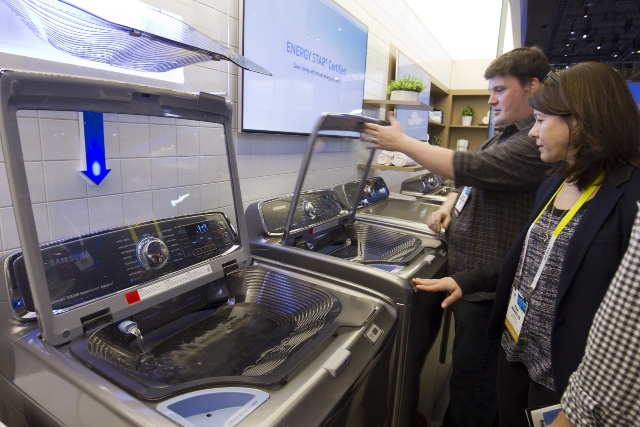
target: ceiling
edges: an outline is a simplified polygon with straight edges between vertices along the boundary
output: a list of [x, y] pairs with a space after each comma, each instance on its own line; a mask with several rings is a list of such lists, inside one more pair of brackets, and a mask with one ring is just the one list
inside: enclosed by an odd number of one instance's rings
[[640, 81], [640, 1], [633, 0], [524, 0], [527, 4], [523, 15], [524, 45], [530, 46], [535, 45], [542, 47], [550, 62], [557, 70], [579, 62], [592, 61], [611, 63], [627, 80]]

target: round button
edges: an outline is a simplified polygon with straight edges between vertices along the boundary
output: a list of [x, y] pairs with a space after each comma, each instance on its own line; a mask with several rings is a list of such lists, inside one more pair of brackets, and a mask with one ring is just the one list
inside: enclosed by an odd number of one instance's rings
[[137, 245], [137, 256], [138, 260], [143, 267], [149, 270], [152, 270], [162, 268], [168, 262], [169, 256], [169, 250], [165, 243], [161, 240], [155, 237], [147, 236], [140, 240]]
[[371, 197], [374, 195], [374, 191], [371, 185], [370, 184], [366, 184], [364, 187], [363, 192], [364, 197], [367, 198]]
[[317, 211], [317, 210], [313, 203], [307, 200], [304, 200], [302, 204], [303, 213], [310, 219], [314, 219], [316, 217]]

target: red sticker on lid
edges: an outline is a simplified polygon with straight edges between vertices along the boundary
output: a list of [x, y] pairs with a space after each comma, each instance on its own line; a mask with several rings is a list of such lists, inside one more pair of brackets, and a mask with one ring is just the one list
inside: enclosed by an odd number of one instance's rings
[[129, 305], [140, 301], [141, 299], [139, 294], [137, 290], [126, 294], [125, 296]]

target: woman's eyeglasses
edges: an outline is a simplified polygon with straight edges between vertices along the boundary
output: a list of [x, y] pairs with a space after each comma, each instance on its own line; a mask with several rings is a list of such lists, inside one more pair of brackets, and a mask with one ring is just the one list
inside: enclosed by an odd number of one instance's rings
[[550, 79], [559, 84], [560, 84], [560, 79], [558, 75], [553, 71], [550, 71], [543, 79], [541, 83], [545, 82], [546, 80], [550, 78]]

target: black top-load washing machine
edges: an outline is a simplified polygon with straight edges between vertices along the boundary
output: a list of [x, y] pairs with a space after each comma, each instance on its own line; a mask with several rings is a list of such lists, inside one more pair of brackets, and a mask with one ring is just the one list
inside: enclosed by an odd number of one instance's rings
[[[379, 177], [366, 177], [362, 195], [357, 201], [357, 194], [361, 180], [352, 181], [334, 187], [342, 203], [350, 208], [357, 207], [356, 219], [361, 223], [377, 225], [422, 236], [428, 238], [436, 234], [425, 224], [428, 217], [440, 208], [441, 203], [438, 199], [434, 200], [391, 193], [383, 178]], [[435, 385], [435, 390], [440, 390], [445, 387], [448, 376], [439, 374], [450, 369], [451, 363], [451, 357], [446, 357], [449, 353], [451, 321], [449, 310], [446, 308], [442, 328], [439, 348], [432, 349], [431, 361], [439, 360], [439, 364], [433, 363], [423, 366], [422, 376], [424, 385], [428, 381], [430, 386]], [[442, 189], [442, 180], [439, 176], [432, 174], [424, 174], [419, 177], [410, 178], [402, 183], [405, 189], [413, 184], [412, 190], [419, 190], [414, 186], [419, 185], [427, 194]], [[436, 404], [437, 395], [427, 395], [432, 398], [425, 401], [426, 394], [421, 394], [421, 405], [428, 408]]]
[[[304, 426], [389, 425], [392, 414], [387, 402], [393, 345], [400, 317], [396, 300], [367, 286], [252, 254], [245, 223], [231, 131], [233, 106], [223, 98], [205, 93], [192, 94], [132, 84], [28, 72], [4, 71], [0, 72], [0, 133], [21, 248], [5, 258], [0, 288], [0, 419], [6, 426]], [[140, 168], [152, 159], [135, 160], [138, 148], [148, 155], [157, 144], [171, 144], [182, 131], [186, 137], [177, 139], [179, 156], [152, 163], [160, 182], [175, 173], [178, 178], [198, 165], [199, 184], [183, 187], [157, 186], [162, 189], [146, 192], [121, 184], [124, 195], [102, 196], [94, 186], [80, 203], [48, 205], [59, 214], [48, 218], [52, 228], [44, 228], [34, 209], [25, 166], [19, 118], [36, 116], [61, 120], [51, 130], [82, 128], [86, 142], [120, 138], [120, 164], [112, 151], [105, 166], [130, 163]], [[40, 244], [66, 227], [83, 231], [78, 210], [88, 204], [91, 223], [110, 222], [111, 228], [91, 230]], [[86, 173], [100, 174], [100, 165], [88, 162]], [[43, 138], [49, 151], [55, 150], [56, 138]], [[215, 170], [212, 181], [201, 178]], [[50, 182], [52, 194], [58, 182]]]
[[[393, 196], [382, 177], [367, 177], [362, 195], [357, 205], [356, 219], [362, 222], [377, 224], [385, 224], [410, 232], [418, 232], [433, 235], [433, 231], [427, 226], [426, 221], [431, 214], [440, 208], [440, 204], [423, 201], [401, 195]], [[334, 188], [338, 194], [342, 203], [352, 209], [354, 205], [360, 183], [360, 179], [339, 185]]]
[[422, 200], [431, 203], [437, 203], [442, 204], [446, 199], [448, 193], [455, 189], [453, 181], [447, 180], [443, 180], [440, 176], [433, 173], [426, 173], [415, 177], [409, 178], [401, 183], [400, 194], [414, 197], [418, 200]]
[[[415, 277], [429, 278], [442, 277], [446, 264], [446, 245], [434, 235], [428, 236], [424, 233], [411, 233], [371, 223], [364, 223], [355, 218], [356, 207], [343, 204], [337, 191], [333, 188], [302, 191], [315, 147], [323, 130], [338, 130], [358, 132], [362, 122], [387, 123], [363, 116], [324, 114], [311, 135], [293, 194], [251, 204], [247, 209], [246, 214], [252, 249], [254, 254], [330, 275], [359, 284], [393, 299], [399, 310], [399, 326], [395, 340], [394, 367], [392, 371], [394, 390], [390, 399], [393, 403], [393, 426], [411, 425], [415, 415], [421, 361], [437, 336], [442, 316], [440, 295], [414, 292], [410, 280]], [[361, 180], [354, 199], [360, 198], [366, 183]], [[372, 149], [364, 173], [366, 177], [374, 153]]]

